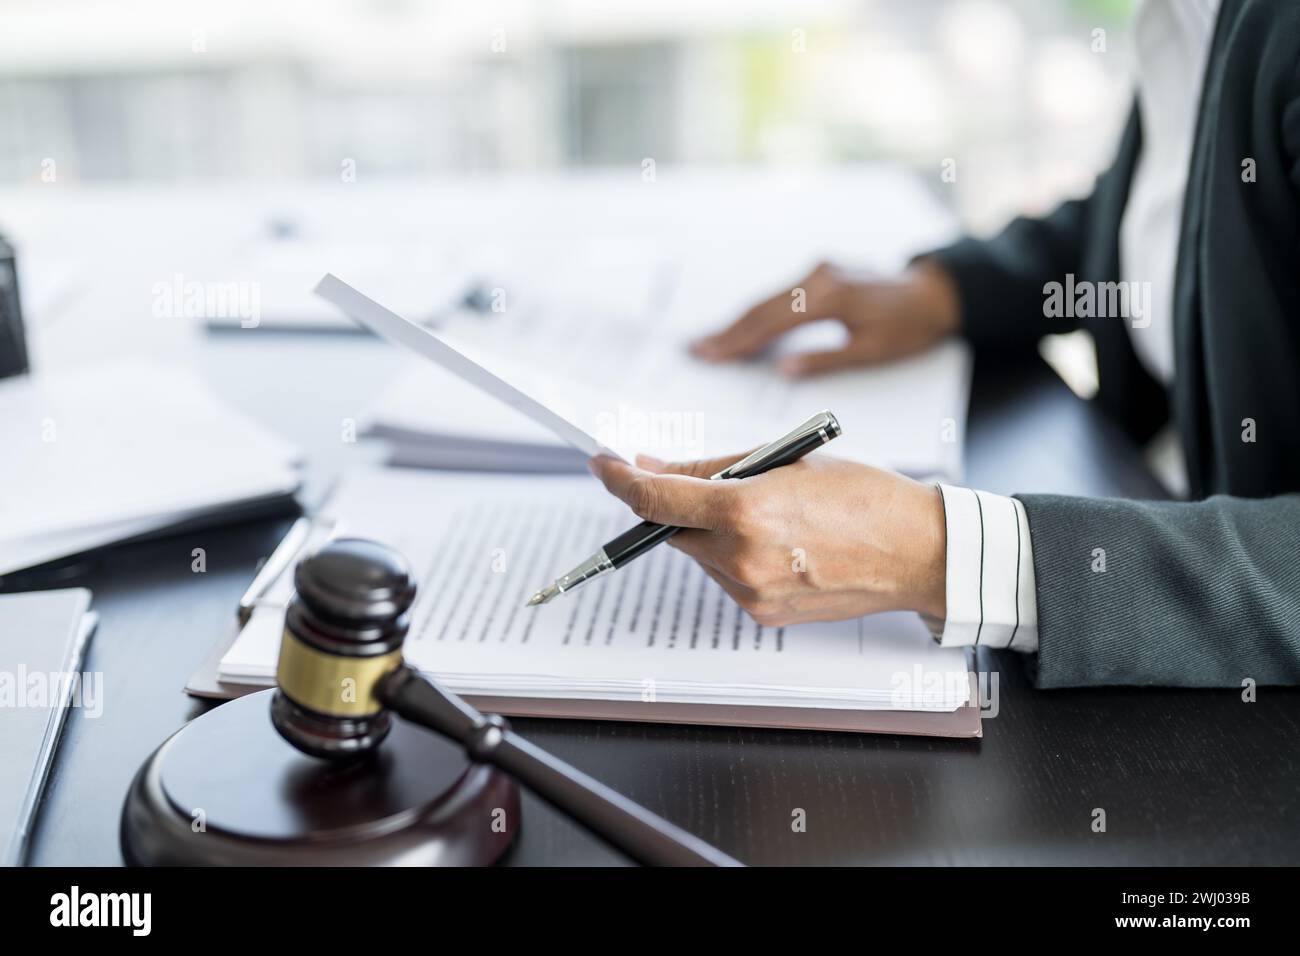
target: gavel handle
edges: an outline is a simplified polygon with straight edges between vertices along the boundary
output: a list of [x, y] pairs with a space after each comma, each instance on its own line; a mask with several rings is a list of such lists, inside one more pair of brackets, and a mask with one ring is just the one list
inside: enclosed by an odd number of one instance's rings
[[381, 700], [399, 716], [458, 741], [474, 760], [501, 768], [552, 805], [641, 864], [659, 866], [738, 866], [742, 864], [691, 834], [665, 820], [514, 733], [502, 717], [483, 714], [435, 682], [405, 666], [382, 679], [375, 689]]

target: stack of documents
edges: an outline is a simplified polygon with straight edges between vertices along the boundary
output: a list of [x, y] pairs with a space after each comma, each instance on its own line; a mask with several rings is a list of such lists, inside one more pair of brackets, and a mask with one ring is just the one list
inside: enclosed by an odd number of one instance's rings
[[[831, 347], [837, 328], [802, 328], [765, 357], [744, 363], [712, 364], [691, 357], [688, 344], [698, 332], [655, 321], [590, 321], [591, 312], [554, 306], [517, 313], [485, 314], [438, 330], [441, 341], [557, 412], [624, 459], [644, 452], [669, 461], [743, 453], [783, 433], [818, 409], [832, 409], [845, 430], [831, 454], [922, 477], [960, 480], [971, 363], [967, 345], [954, 340], [915, 357], [869, 369], [853, 369], [797, 381], [782, 378], [774, 366], [788, 352]], [[390, 441], [390, 463], [409, 466], [545, 472], [583, 470], [585, 457], [510, 406], [482, 401], [482, 386], [468, 384], [447, 371], [421, 363], [387, 389], [363, 423], [367, 433]]]
[[[492, 701], [510, 712], [547, 712], [570, 716], [589, 715], [574, 702], [601, 701], [622, 705], [601, 714], [671, 720], [672, 707], [688, 706], [694, 722], [710, 722], [710, 709], [748, 708], [753, 723], [783, 723], [768, 710], [821, 714], [811, 725], [862, 729], [851, 715], [883, 710], [951, 714], [971, 701], [964, 650], [939, 647], [913, 614], [887, 614], [852, 620], [774, 628], [759, 625], [686, 555], [663, 546], [622, 570], [545, 606], [524, 607], [536, 587], [636, 520], [622, 504], [603, 495], [591, 477], [473, 476], [375, 470], [352, 472], [337, 489], [319, 519], [336, 522], [332, 534], [365, 537], [388, 543], [406, 555], [420, 584], [405, 653], [409, 662], [464, 695]], [[274, 583], [219, 664], [219, 680], [238, 685], [270, 686], [273, 682], [292, 561], [281, 581]], [[520, 701], [565, 702], [558, 711], [521, 706]]]
[[30, 375], [0, 382], [0, 444], [6, 459], [0, 471], [0, 575], [240, 506], [247, 506], [291, 494], [299, 484], [296, 450], [249, 419], [218, 402], [186, 372], [141, 361], [130, 361], [106, 367], [51, 375]]
[[[510, 406], [492, 399], [477, 387], [443, 369], [422, 362], [394, 381], [362, 420], [363, 433], [388, 442], [388, 463], [396, 466], [503, 472], [572, 473], [585, 471], [587, 456]], [[528, 379], [528, 369], [499, 356], [492, 370], [507, 381]], [[579, 414], [576, 401], [569, 414]], [[528, 388], [536, 390], [540, 383], [530, 382]]]

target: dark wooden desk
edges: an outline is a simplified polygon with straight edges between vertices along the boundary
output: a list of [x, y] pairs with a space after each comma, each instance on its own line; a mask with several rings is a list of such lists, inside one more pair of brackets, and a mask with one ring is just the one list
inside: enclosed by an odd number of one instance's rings
[[[626, 794], [751, 864], [982, 863], [1239, 864], [1300, 862], [1300, 692], [1263, 688], [1252, 705], [1232, 690], [1204, 692], [1134, 689], [1036, 692], [1014, 655], [981, 652], [981, 666], [999, 673], [999, 714], [986, 722], [983, 741], [954, 741], [820, 733], [529, 720], [515, 722], [526, 735]], [[104, 673], [105, 706], [98, 720], [73, 713], [34, 835], [33, 864], [119, 865], [118, 818], [124, 793], [139, 764], [162, 739], [205, 708], [180, 692], [184, 680], [231, 624], [236, 603], [260, 559], [271, 552], [288, 522], [272, 519], [118, 548], [83, 568], [65, 583], [93, 587], [101, 621], [86, 666]], [[1032, 358], [1000, 367], [981, 360], [977, 368], [969, 428], [968, 482], [988, 490], [1143, 496], [1159, 494], [1132, 444]], [[339, 426], [392, 371], [395, 359], [377, 343], [356, 339], [269, 344], [214, 340], [205, 352], [203, 373], [218, 391], [302, 443], [312, 455], [315, 483], [357, 451], [339, 444]], [[516, 864], [607, 864], [621, 859], [534, 799], [528, 801], [524, 834], [508, 860]], [[191, 548], [207, 549], [207, 573], [191, 573]], [[1091, 832], [1094, 807], [1106, 810], [1107, 832]], [[797, 808], [806, 812], [807, 832], [793, 833], [790, 819]]]

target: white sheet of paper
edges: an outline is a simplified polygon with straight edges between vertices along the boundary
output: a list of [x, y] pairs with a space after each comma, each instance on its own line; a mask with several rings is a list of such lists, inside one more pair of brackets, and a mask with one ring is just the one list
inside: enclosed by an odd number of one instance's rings
[[566, 418], [451, 347], [429, 330], [406, 319], [380, 305], [332, 274], [326, 274], [316, 286], [315, 293], [332, 303], [359, 323], [392, 342], [408, 349], [454, 374], [501, 402], [515, 409], [590, 457], [602, 453], [614, 454], [591, 435]]
[[[902, 613], [782, 628], [761, 628], [682, 552], [662, 546], [624, 569], [542, 607], [523, 607], [532, 591], [636, 519], [588, 478], [441, 475], [429, 473], [367, 471], [350, 473], [324, 510], [341, 522], [336, 533], [384, 540], [406, 555], [421, 586], [404, 652], [410, 662], [463, 694], [640, 701], [648, 694], [664, 702], [806, 706], [821, 708], [953, 711], [970, 696], [963, 650], [939, 647], [915, 615]], [[260, 608], [220, 664], [223, 679], [268, 684], [273, 677], [284, 616], [277, 608]]]
[[[673, 308], [678, 317], [631, 315], [556, 300], [524, 311], [514, 309], [465, 319], [439, 331], [442, 342], [566, 417], [625, 459], [643, 451], [667, 460], [687, 460], [744, 452], [783, 433], [815, 411], [829, 407], [845, 429], [828, 453], [917, 476], [940, 475], [951, 481], [960, 481], [971, 364], [968, 346], [954, 339], [906, 360], [791, 381], [774, 367], [783, 353], [833, 348], [843, 333], [834, 323], [818, 323], [793, 330], [766, 355], [744, 362], [708, 363], [691, 356], [688, 345], [700, 328], [680, 318], [684, 305]], [[524, 449], [556, 441], [546, 429], [502, 404], [498, 412], [473, 404], [472, 386], [428, 366], [405, 373], [381, 396], [367, 418], [370, 431], [394, 442], [394, 458], [419, 462], [422, 444], [433, 462], [447, 458], [434, 450], [470, 442], [520, 446], [520, 471], [528, 465]]]

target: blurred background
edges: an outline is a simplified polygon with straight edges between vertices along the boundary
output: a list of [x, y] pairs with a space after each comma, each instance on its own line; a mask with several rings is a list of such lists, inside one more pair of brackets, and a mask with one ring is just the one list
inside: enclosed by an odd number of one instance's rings
[[0, 186], [338, 180], [350, 160], [357, 180], [621, 166], [652, 158], [658, 166], [824, 167], [880, 160], [905, 164], [932, 181], [965, 227], [986, 231], [1017, 210], [1038, 210], [1063, 193], [1082, 190], [1108, 157], [1131, 90], [1127, 23], [1134, 0], [845, 0], [617, 3], [541, 0], [442, 3], [411, 0], [223, 0], [214, 4], [166, 0], [0, 0]]

